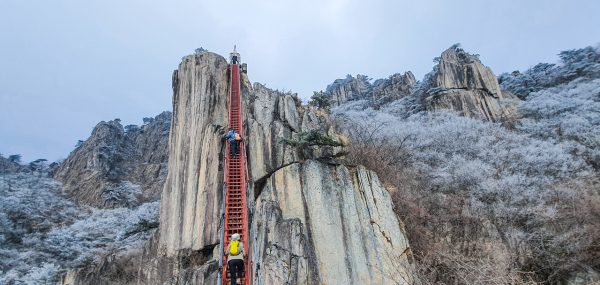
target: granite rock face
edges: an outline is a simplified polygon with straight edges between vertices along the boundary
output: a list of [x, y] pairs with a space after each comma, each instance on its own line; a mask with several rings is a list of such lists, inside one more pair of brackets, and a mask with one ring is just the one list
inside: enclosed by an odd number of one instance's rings
[[414, 75], [409, 71], [402, 74], [395, 74], [385, 79], [379, 79], [371, 84], [368, 77], [363, 75], [357, 75], [355, 78], [349, 75], [344, 79], [337, 79], [327, 87], [326, 92], [331, 93], [332, 102], [331, 107], [337, 107], [349, 100], [362, 99], [374, 101], [383, 100], [387, 102], [399, 99], [411, 95], [416, 81]]
[[256, 212], [254, 221], [257, 232], [257, 249], [255, 261], [261, 264], [260, 276], [263, 284], [410, 284], [411, 279], [407, 256], [411, 252], [397, 216], [393, 213], [390, 195], [380, 184], [376, 174], [361, 167], [354, 168], [341, 165], [333, 165], [314, 160], [308, 160], [303, 163], [295, 163], [279, 169], [269, 177], [256, 201]]
[[417, 96], [421, 97], [423, 106], [430, 111], [440, 109], [448, 109], [461, 112], [464, 116], [486, 120], [493, 122], [501, 122], [510, 124], [515, 121], [516, 116], [513, 104], [502, 104], [501, 99], [517, 99], [507, 92], [501, 92], [497, 78], [493, 72], [482, 64], [477, 56], [469, 54], [458, 47], [451, 47], [442, 53], [438, 64], [430, 74], [426, 75], [422, 89], [417, 91]]
[[[171, 118], [171, 112], [163, 112], [150, 123], [141, 127], [136, 126], [126, 131], [118, 119], [107, 122], [101, 122], [97, 124], [89, 138], [73, 151], [55, 172], [53, 177], [64, 184], [64, 191], [80, 203], [101, 208], [108, 207], [131, 206], [127, 203], [137, 203], [155, 200], [160, 197], [167, 173], [168, 154], [167, 149]], [[131, 193], [135, 198], [116, 203], [108, 197], [116, 189], [122, 189], [128, 182], [140, 186], [141, 193]]]
[[199, 250], [219, 243], [219, 230], [222, 199], [223, 175], [224, 134], [228, 123], [228, 65], [224, 58], [214, 53], [204, 52], [187, 57], [173, 74], [173, 116], [169, 141], [169, 170], [161, 200], [160, 225], [160, 247], [167, 257], [176, 256], [180, 250]]
[[[342, 147], [328, 146], [314, 146], [300, 150], [279, 142], [282, 138], [295, 140], [296, 134], [314, 129], [338, 139], [325, 114], [310, 107], [302, 107], [294, 96], [269, 89], [257, 82], [252, 87], [243, 72], [240, 80], [252, 198], [255, 211], [253, 220], [256, 230], [256, 243], [252, 243], [255, 264], [261, 264], [260, 276], [263, 284], [367, 284], [375, 282], [392, 285], [392, 280], [402, 274], [407, 278], [409, 272], [406, 254], [410, 251], [400, 223], [392, 209], [389, 193], [382, 187], [375, 174], [360, 167], [347, 167], [337, 162], [344, 151]], [[157, 244], [150, 243], [148, 258], [142, 274], [146, 280], [171, 280], [169, 284], [205, 284], [218, 271], [219, 220], [221, 211], [223, 178], [222, 166], [227, 120], [227, 65], [222, 57], [209, 53], [201, 53], [184, 61], [174, 75], [174, 111], [170, 142], [170, 172], [165, 185], [161, 207], [161, 225], [156, 237]], [[204, 255], [207, 262], [185, 267], [177, 267], [171, 264], [181, 264], [192, 255]], [[343, 248], [344, 254], [331, 254], [328, 248]], [[329, 234], [338, 232], [338, 239]]]
[[448, 49], [441, 54], [439, 63], [434, 70], [434, 74], [428, 78], [428, 83], [430, 88], [442, 87], [449, 89], [482, 90], [495, 98], [503, 99], [497, 78], [493, 72], [482, 64], [477, 56], [469, 54], [457, 47]]
[[[252, 220], [254, 227], [249, 244], [252, 248], [254, 264], [261, 266], [254, 274], [254, 279], [260, 278], [263, 284], [408, 284], [410, 272], [406, 256], [411, 252], [401, 223], [393, 211], [390, 195], [381, 185], [375, 173], [358, 166], [345, 166], [343, 160], [344, 148], [339, 146], [319, 145], [296, 148], [280, 143], [281, 139], [296, 139], [299, 133], [316, 129], [336, 140], [343, 140], [334, 131], [325, 114], [310, 107], [302, 107], [295, 96], [271, 90], [260, 84], [251, 85], [243, 72], [240, 77], [243, 112], [250, 180], [250, 193], [254, 214]], [[159, 228], [138, 257], [131, 259], [139, 262], [136, 278], [123, 282], [127, 284], [215, 284], [219, 268], [220, 221], [224, 173], [225, 129], [228, 123], [227, 111], [228, 65], [223, 57], [209, 52], [203, 52], [185, 58], [173, 75], [173, 114], [169, 142], [169, 170], [162, 196]], [[71, 276], [72, 284], [105, 284], [87, 279], [82, 273]]]
[[255, 182], [263, 179], [269, 174], [286, 165], [303, 160], [305, 155], [319, 155], [331, 157], [342, 151], [341, 147], [323, 147], [310, 149], [306, 152], [299, 153], [296, 149], [290, 148], [279, 142], [279, 138], [294, 139], [296, 134], [317, 128], [324, 134], [332, 133], [333, 131], [328, 124], [324, 113], [312, 108], [306, 108], [299, 106], [297, 97], [269, 89], [256, 82], [253, 87], [253, 102], [250, 103], [246, 112], [248, 115], [245, 122], [248, 136], [248, 157], [251, 177]]
[[370, 94], [372, 87], [367, 76], [359, 75], [355, 77], [349, 75], [344, 79], [336, 79], [332, 84], [327, 87], [326, 92], [332, 94], [332, 107], [336, 107], [342, 104], [351, 98], [363, 98]]
[[408, 96], [412, 94], [414, 85], [416, 84], [416, 80], [412, 72], [408, 71], [403, 74], [396, 74], [391, 76], [387, 79], [382, 79], [374, 82], [374, 86], [372, 92], [372, 99], [377, 100], [382, 98], [387, 97], [391, 100], [396, 100]]
[[339, 140], [325, 114], [313, 109], [299, 106], [291, 95], [274, 91], [255, 83], [247, 120], [249, 165], [254, 186], [252, 190], [256, 199], [254, 203], [255, 212], [253, 221], [256, 229], [256, 242], [254, 262], [261, 265], [260, 278], [263, 284], [402, 284], [410, 280], [407, 259], [410, 249], [400, 222], [393, 211], [390, 194], [381, 185], [376, 174], [361, 167], [350, 167], [343, 165], [338, 158], [343, 155], [343, 147], [316, 146], [305, 152], [279, 143], [280, 138], [293, 139], [297, 133], [316, 129]]

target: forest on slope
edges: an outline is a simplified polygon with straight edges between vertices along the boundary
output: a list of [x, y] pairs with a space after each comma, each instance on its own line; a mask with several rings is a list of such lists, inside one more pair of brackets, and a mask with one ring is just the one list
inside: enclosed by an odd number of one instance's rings
[[[331, 117], [337, 126], [350, 140], [348, 159], [376, 170], [393, 194], [395, 209], [405, 224], [417, 268], [422, 281], [427, 284], [475, 284], [493, 282], [499, 284], [535, 282], [556, 284], [598, 280], [600, 269], [600, 52], [596, 46], [560, 52], [560, 64], [539, 64], [526, 71], [501, 74], [498, 79], [502, 93], [509, 92], [517, 96], [498, 100], [500, 105], [515, 108], [515, 117], [509, 122], [494, 122], [465, 117], [459, 112], [447, 110], [429, 111], [422, 105], [428, 78], [439, 68], [415, 84], [412, 95], [391, 102], [366, 96], [354, 96], [340, 106], [331, 109]], [[311, 103], [326, 108], [328, 92], [316, 92]], [[390, 79], [374, 81], [373, 87]]]
[[[88, 139], [79, 141], [66, 161], [60, 161], [49, 164], [45, 159], [39, 159], [26, 165], [19, 164], [20, 155], [12, 155], [5, 159], [0, 153], [0, 284], [56, 284], [70, 269], [91, 268], [102, 268], [117, 260], [122, 263], [107, 270], [116, 275], [127, 276], [132, 273], [122, 270], [133, 255], [140, 252], [142, 247], [158, 226], [160, 201], [152, 189], [161, 189], [166, 170], [156, 177], [145, 172], [140, 175], [136, 169], [151, 169], [153, 160], [165, 160], [160, 157], [166, 147], [165, 137], [168, 138], [171, 112], [165, 112], [153, 118], [144, 118], [144, 126], [130, 125], [123, 127], [118, 119], [108, 122], [102, 122], [97, 125]], [[67, 187], [59, 181], [66, 181], [71, 186]], [[90, 201], [103, 201], [93, 205]]]

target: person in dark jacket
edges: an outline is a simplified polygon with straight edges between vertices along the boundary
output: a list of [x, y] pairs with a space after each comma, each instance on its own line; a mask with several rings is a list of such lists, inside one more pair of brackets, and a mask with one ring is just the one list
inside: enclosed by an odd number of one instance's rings
[[235, 159], [237, 151], [239, 148], [239, 144], [241, 143], [242, 139], [241, 135], [234, 130], [232, 131], [225, 137], [230, 139], [230, 147], [232, 151], [232, 158]]
[[[227, 256], [227, 263], [229, 268], [231, 279], [231, 285], [236, 285], [240, 283], [240, 279], [244, 270], [244, 262], [245, 252], [243, 243], [240, 241], [241, 237], [238, 233], [234, 233], [231, 237], [231, 241], [227, 247], [225, 253]], [[237, 243], [238, 254], [232, 254], [231, 251], [232, 243]]]
[[230, 146], [232, 157], [233, 158], [235, 158], [236, 154], [236, 151], [239, 143], [235, 140], [235, 131], [231, 129], [229, 129], [230, 131], [226, 137], [225, 138], [230, 140]]

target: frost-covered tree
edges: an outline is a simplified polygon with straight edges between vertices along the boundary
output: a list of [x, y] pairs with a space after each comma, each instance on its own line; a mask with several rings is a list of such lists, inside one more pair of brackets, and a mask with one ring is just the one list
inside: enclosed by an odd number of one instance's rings
[[42, 172], [47, 169], [47, 159], [38, 159], [29, 163], [29, 169], [32, 171], [36, 171], [40, 174], [38, 175], [42, 175]]
[[147, 117], [143, 118], [143, 121], [144, 125], [151, 123], [155, 120], [154, 119], [153, 117]]
[[573, 153], [586, 161], [596, 169], [600, 170], [600, 100], [600, 54], [597, 48], [588, 47], [583, 49], [564, 51], [559, 54], [561, 65], [540, 64], [528, 70], [521, 76], [519, 72], [514, 75], [503, 75], [505, 80], [500, 86], [521, 96], [526, 100], [517, 108], [523, 118], [517, 126], [521, 130], [541, 139], [574, 143]]
[[138, 207], [139, 203], [138, 197], [141, 197], [142, 195], [141, 187], [128, 181], [124, 181], [106, 188], [103, 192], [105, 205], [108, 205], [114, 207], [120, 207], [124, 206], [130, 208]]
[[76, 149], [80, 147], [85, 141], [83, 140], [78, 140], [77, 144], [75, 146]]
[[10, 155], [8, 158], [11, 162], [20, 163], [21, 161], [22, 156], [19, 154], [13, 154], [15, 155]]
[[208, 52], [208, 50], [203, 48], [204, 47], [200, 47], [200, 48], [195, 49], [195, 53]]
[[317, 92], [318, 91], [314, 91], [312, 96], [311, 96], [309, 101], [308, 104], [317, 108], [329, 111], [329, 110], [331, 106], [332, 96], [330, 93], [321, 91]]
[[[100, 256], [109, 250], [118, 256], [139, 249], [158, 225], [158, 211], [160, 202], [145, 203], [137, 207], [110, 209], [103, 210], [78, 206], [62, 195], [62, 185], [45, 176], [40, 176], [22, 172], [6, 174], [0, 180], [0, 284], [54, 284], [68, 269], [85, 267], [93, 263], [98, 263]], [[123, 192], [135, 192], [136, 185], [127, 183], [119, 187], [129, 189]]]
[[582, 81], [600, 78], [600, 53], [597, 47], [585, 47], [587, 48], [564, 51], [559, 54], [560, 64], [555, 64], [541, 63], [524, 72], [503, 73], [498, 77], [502, 90], [508, 91], [518, 96], [519, 98], [524, 99], [531, 93], [539, 91], [543, 89], [567, 83], [573, 80], [578, 79]]
[[126, 125], [124, 128], [127, 133], [133, 132], [140, 131], [140, 129], [138, 125], [130, 124], [131, 125]]
[[[579, 224], [564, 221], [569, 218], [564, 214], [574, 210], [572, 203], [574, 197], [589, 199], [588, 192], [579, 190], [586, 181], [598, 179], [590, 163], [580, 153], [581, 147], [571, 140], [558, 140], [532, 134], [528, 131], [511, 131], [500, 125], [459, 116], [450, 112], [422, 112], [416, 107], [411, 109], [416, 103], [404, 98], [375, 110], [369, 107], [368, 102], [353, 101], [332, 110], [334, 119], [351, 141], [348, 158], [378, 171], [385, 183], [391, 183], [399, 189], [395, 197], [397, 210], [405, 222], [414, 252], [427, 266], [456, 266], [456, 258], [467, 258], [470, 267], [482, 266], [482, 258], [507, 258], [493, 261], [502, 264], [504, 272], [515, 267], [535, 272], [540, 280], [549, 280], [550, 276], [566, 276], [576, 265], [573, 260], [584, 262], [592, 245], [583, 239], [570, 236], [574, 232], [591, 234], [595, 219], [591, 218]], [[447, 245], [434, 245], [442, 251], [438, 257], [432, 255], [434, 244], [441, 240], [452, 240]], [[492, 246], [497, 247], [497, 241], [501, 242], [503, 249], [481, 255]], [[553, 253], [568, 251], [569, 260], [547, 252], [551, 248]], [[598, 113], [591, 105], [584, 113], [595, 117]], [[593, 90], [589, 94], [599, 94], [593, 86], [579, 85], [580, 88]], [[552, 270], [539, 268], [543, 264], [550, 264]], [[495, 229], [493, 234], [486, 227]], [[588, 262], [595, 267], [599, 263]]]

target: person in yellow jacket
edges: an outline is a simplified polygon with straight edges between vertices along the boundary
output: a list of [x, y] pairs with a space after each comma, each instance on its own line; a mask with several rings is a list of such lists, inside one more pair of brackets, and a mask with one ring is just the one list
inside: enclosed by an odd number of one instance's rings
[[227, 256], [227, 263], [229, 268], [231, 279], [231, 285], [238, 285], [244, 271], [244, 260], [245, 252], [243, 243], [240, 241], [241, 237], [238, 233], [234, 233], [231, 237], [231, 241], [227, 247], [225, 253]]

